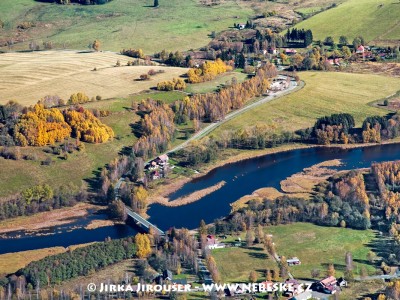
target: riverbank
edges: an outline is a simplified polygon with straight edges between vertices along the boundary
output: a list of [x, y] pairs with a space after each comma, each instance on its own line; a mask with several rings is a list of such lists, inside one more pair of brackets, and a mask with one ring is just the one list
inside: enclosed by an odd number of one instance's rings
[[[207, 188], [200, 190], [197, 191], [186, 196], [180, 197], [172, 201], [171, 202], [169, 198], [161, 196], [155, 197], [154, 197], [149, 201], [152, 203], [157, 203], [166, 206], [171, 207], [175, 207], [189, 204], [202, 199], [204, 197], [218, 190], [223, 187], [226, 183], [225, 181], [221, 181], [221, 182]], [[171, 188], [167, 191], [172, 191]]]
[[0, 222], [0, 234], [3, 234], [16, 231], [27, 231], [32, 232], [43, 229], [72, 223], [79, 218], [87, 216], [90, 213], [94, 213], [105, 208], [103, 207], [87, 203], [80, 203], [72, 207], [67, 207], [50, 211], [44, 212], [39, 213], [31, 216], [23, 216], [5, 220]]
[[[216, 169], [231, 164], [272, 154], [277, 154], [301, 149], [318, 148], [328, 148], [348, 149], [372, 147], [379, 145], [396, 144], [400, 143], [400, 137], [395, 139], [383, 142], [379, 144], [374, 143], [360, 144], [349, 144], [345, 145], [341, 144], [327, 145], [314, 145], [298, 143], [288, 144], [277, 147], [257, 150], [246, 150], [228, 149], [221, 151], [220, 160], [211, 164], [204, 164], [197, 167], [198, 173], [188, 177], [180, 177], [173, 179], [169, 179], [155, 187], [152, 191], [150, 204], [156, 203], [168, 206], [168, 196], [188, 183], [195, 179], [201, 178]], [[275, 189], [273, 190], [269, 189], [261, 191], [275, 198], [284, 194]], [[327, 167], [337, 165], [339, 161], [334, 161], [327, 164], [326, 162], [316, 166], [319, 170], [322, 167]], [[172, 206], [180, 206], [200, 200], [202, 198], [197, 198], [199, 199], [188, 202], [180, 201]], [[300, 196], [307, 193], [295, 191], [290, 191], [290, 186], [285, 189], [293, 194], [292, 195]], [[319, 177], [317, 173], [314, 177]], [[306, 186], [310, 186], [308, 181]]]
[[332, 168], [342, 166], [342, 161], [338, 159], [333, 160], [328, 160], [314, 165], [308, 168], [304, 168], [301, 172], [295, 173], [280, 182], [281, 191], [273, 187], [267, 187], [256, 190], [251, 194], [243, 196], [231, 204], [232, 212], [236, 211], [247, 206], [250, 200], [261, 202], [266, 199], [273, 201], [282, 196], [288, 196], [307, 200], [311, 199], [314, 190], [316, 186], [330, 177], [342, 171]]

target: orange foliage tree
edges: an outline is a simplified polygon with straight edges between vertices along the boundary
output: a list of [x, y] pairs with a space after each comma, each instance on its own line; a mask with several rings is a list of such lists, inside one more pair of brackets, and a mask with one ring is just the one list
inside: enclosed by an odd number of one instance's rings
[[18, 144], [22, 146], [42, 146], [60, 141], [70, 136], [71, 132], [70, 126], [66, 123], [63, 115], [59, 109], [51, 108], [53, 109], [45, 109], [43, 104], [36, 104], [32, 109], [21, 116], [19, 121], [15, 127], [15, 138]]
[[221, 59], [217, 59], [215, 62], [207, 61], [197, 68], [192, 68], [188, 71], [187, 76], [188, 74], [188, 82], [191, 83], [197, 83], [211, 80], [220, 74], [226, 72], [230, 70], [232, 70], [232, 68], [224, 63]]
[[73, 135], [77, 138], [83, 141], [91, 143], [101, 143], [105, 142], [114, 137], [114, 133], [111, 127], [104, 124], [89, 111], [82, 108], [78, 108], [77, 110], [71, 109], [64, 111], [65, 121], [71, 126]]

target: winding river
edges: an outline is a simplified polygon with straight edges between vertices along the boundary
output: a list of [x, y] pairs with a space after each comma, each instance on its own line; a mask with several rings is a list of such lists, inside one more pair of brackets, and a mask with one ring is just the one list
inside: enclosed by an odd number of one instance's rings
[[[184, 206], [174, 207], [168, 207], [157, 204], [152, 205], [148, 211], [152, 223], [165, 230], [173, 226], [179, 227], [197, 228], [202, 218], [207, 222], [211, 222], [220, 217], [227, 215], [230, 211], [230, 204], [244, 195], [250, 194], [257, 189], [264, 187], [274, 187], [279, 189], [280, 181], [293, 174], [299, 172], [303, 169], [327, 160], [342, 159], [343, 165], [335, 168], [341, 170], [368, 167], [374, 162], [388, 161], [400, 159], [400, 144], [390, 144], [386, 145], [349, 149], [331, 148], [312, 148], [295, 150], [268, 155], [218, 167], [202, 177], [196, 178], [169, 196], [172, 200], [195, 191], [209, 187], [223, 180], [227, 183], [220, 189], [204, 197], [198, 201]], [[36, 236], [26, 235], [22, 233], [14, 233], [23, 235], [16, 239], [0, 238], [0, 253], [12, 252], [56, 246], [69, 246], [69, 245], [103, 240], [107, 237], [120, 238], [137, 233], [138, 229], [128, 225], [120, 225], [104, 227], [92, 230], [74, 229], [70, 226], [78, 225], [100, 217], [92, 214], [83, 220], [78, 220], [79, 224], [73, 224], [63, 227], [50, 229], [51, 235]]]

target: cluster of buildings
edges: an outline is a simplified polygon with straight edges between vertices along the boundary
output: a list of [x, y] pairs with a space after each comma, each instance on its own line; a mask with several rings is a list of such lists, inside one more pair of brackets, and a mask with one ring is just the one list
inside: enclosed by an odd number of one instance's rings
[[206, 245], [206, 249], [212, 250], [215, 249], [219, 249], [224, 248], [227, 246], [223, 243], [220, 243], [217, 238], [213, 235], [209, 235], [207, 236]]
[[274, 79], [273, 79], [272, 83], [271, 83], [269, 91], [273, 92], [282, 91], [288, 88], [290, 84], [290, 78], [279, 77]]
[[390, 49], [386, 48], [376, 47], [372, 47], [361, 45], [356, 49], [356, 54], [358, 58], [365, 60], [374, 60], [377, 58], [384, 60], [393, 58], [393, 53]]
[[150, 176], [151, 180], [156, 180], [165, 177], [166, 173], [166, 171], [170, 168], [169, 165], [169, 158], [167, 154], [163, 154], [148, 163], [145, 167], [145, 168]]

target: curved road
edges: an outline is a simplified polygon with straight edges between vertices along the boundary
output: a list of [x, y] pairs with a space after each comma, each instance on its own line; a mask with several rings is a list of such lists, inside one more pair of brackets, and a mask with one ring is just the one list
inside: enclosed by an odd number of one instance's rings
[[[216, 123], [212, 123], [202, 129], [195, 134], [187, 140], [174, 148], [167, 151], [162, 154], [172, 153], [177, 151], [185, 147], [192, 141], [200, 138], [208, 134], [223, 124], [245, 112], [258, 106], [271, 101], [292, 93], [303, 88], [305, 83], [301, 81], [299, 85], [295, 80], [291, 80], [289, 86], [286, 90], [276, 92], [257, 101], [247, 105], [226, 115], [224, 119]], [[115, 193], [115, 199], [117, 200], [119, 197], [119, 189], [124, 179], [122, 176], [117, 182], [114, 189]], [[286, 78], [286, 76], [278, 76], [281, 78]], [[145, 162], [149, 163], [152, 159]]]
[[183, 148], [188, 145], [192, 141], [198, 139], [208, 134], [223, 124], [230, 120], [247, 111], [265, 103], [267, 103], [273, 100], [294, 92], [304, 87], [304, 82], [300, 82], [299, 86], [295, 81], [290, 81], [289, 87], [283, 91], [279, 91], [274, 93], [255, 102], [241, 108], [230, 113], [226, 115], [224, 119], [218, 122], [210, 124], [199, 131], [187, 140], [174, 148], [164, 153], [170, 153], [175, 152]]

